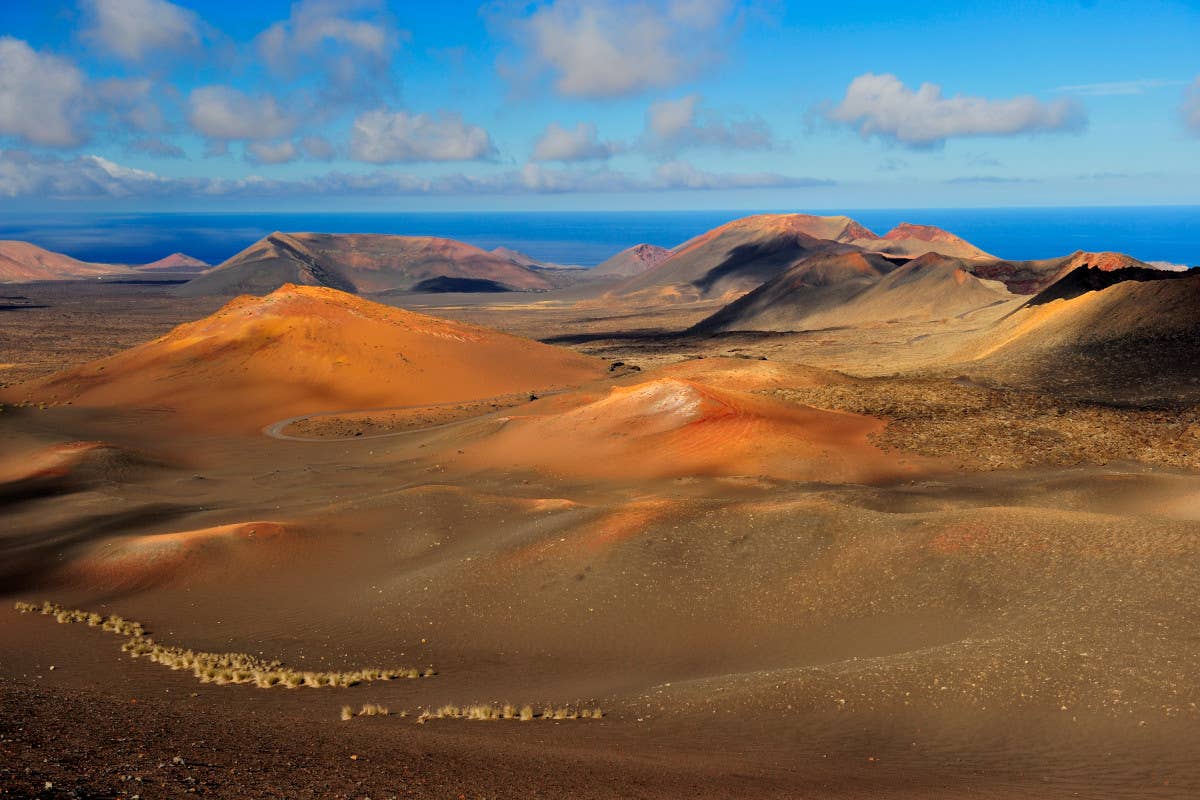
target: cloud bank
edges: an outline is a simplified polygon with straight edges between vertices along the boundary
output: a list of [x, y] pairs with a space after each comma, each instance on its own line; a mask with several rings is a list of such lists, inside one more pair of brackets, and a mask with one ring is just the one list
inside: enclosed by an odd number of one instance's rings
[[[363, 173], [332, 172], [299, 179], [272, 179], [254, 175], [242, 178], [168, 178], [148, 171], [129, 168], [95, 155], [71, 157], [41, 156], [18, 150], [0, 151], [0, 197], [30, 197], [64, 199], [83, 198], [365, 196], [601, 193], [647, 191], [736, 189], [793, 187], [803, 188], [833, 185], [831, 181], [764, 173], [715, 173], [702, 171], [681, 160], [659, 166], [652, 176], [644, 179], [611, 169], [551, 169], [530, 162], [521, 168], [488, 175], [454, 174], [430, 177], [385, 170]], [[269, 158], [276, 152], [272, 146], [256, 151]], [[285, 152], [291, 143], [279, 146]]]

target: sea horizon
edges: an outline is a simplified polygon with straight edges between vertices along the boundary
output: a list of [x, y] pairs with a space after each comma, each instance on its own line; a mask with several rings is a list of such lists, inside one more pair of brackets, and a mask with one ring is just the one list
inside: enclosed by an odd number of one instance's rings
[[142, 264], [179, 251], [216, 265], [274, 230], [438, 236], [455, 239], [486, 249], [504, 246], [549, 263], [590, 267], [635, 244], [648, 243], [670, 248], [735, 218], [764, 213], [844, 214], [881, 234], [902, 221], [944, 228], [1001, 258], [1015, 260], [1047, 259], [1081, 250], [1122, 252], [1144, 261], [1189, 265], [1200, 264], [1200, 206], [1157, 205], [1149, 206], [1025, 206], [1017, 207], [866, 209], [761, 209], [625, 211], [365, 211], [341, 212], [277, 211], [252, 212], [232, 211], [88, 213], [33, 212], [7, 215], [0, 221], [0, 238], [23, 240], [85, 261]]

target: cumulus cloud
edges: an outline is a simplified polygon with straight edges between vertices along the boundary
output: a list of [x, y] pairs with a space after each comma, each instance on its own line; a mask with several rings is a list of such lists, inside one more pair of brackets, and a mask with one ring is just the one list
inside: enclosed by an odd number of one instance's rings
[[94, 155], [66, 158], [32, 155], [21, 150], [0, 151], [0, 197], [16, 198], [29, 197], [64, 199], [107, 197], [243, 197], [447, 195], [498, 194], [608, 193], [612, 192], [827, 186], [828, 181], [769, 174], [706, 173], [681, 162], [662, 165], [648, 179], [609, 169], [550, 169], [538, 164], [526, 164], [522, 168], [486, 175], [454, 174], [430, 177], [385, 170], [362, 173], [333, 172], [302, 179], [276, 179], [255, 175], [239, 178], [168, 178], [152, 172], [128, 168]]
[[202, 40], [202, 24], [196, 13], [164, 0], [84, 0], [82, 5], [87, 23], [82, 35], [85, 40], [128, 62], [141, 62], [155, 52], [177, 53], [198, 48]]
[[486, 160], [495, 157], [496, 149], [487, 131], [480, 127], [465, 123], [458, 114], [442, 111], [435, 115], [380, 109], [362, 114], [355, 119], [351, 135], [350, 152], [352, 159], [370, 163], [433, 162]]
[[721, 50], [732, 10], [730, 0], [672, 0], [668, 2], [629, 3], [618, 0], [554, 0], [542, 5], [516, 26], [528, 50], [532, 71], [553, 73], [555, 89], [563, 95], [594, 98], [615, 97], [635, 93], [651, 87], [670, 86], [691, 75]]
[[1181, 107], [1181, 113], [1185, 126], [1194, 134], [1200, 136], [1200, 77], [1197, 78], [1191, 87], [1185, 92], [1184, 101]]
[[393, 26], [387, 15], [385, 4], [379, 0], [302, 0], [293, 5], [288, 19], [272, 24], [255, 39], [257, 51], [275, 75], [291, 78], [308, 74], [320, 76], [326, 83], [324, 101], [335, 102], [377, 96], [386, 84], [386, 71], [404, 35]]
[[185, 152], [178, 146], [159, 137], [147, 137], [139, 139], [135, 139], [126, 146], [132, 152], [163, 158], [185, 158]]
[[245, 158], [252, 163], [273, 165], [291, 162], [299, 158], [300, 153], [295, 143], [286, 140], [278, 143], [256, 142], [249, 142], [245, 148]]
[[534, 161], [550, 161], [573, 162], [608, 159], [620, 149], [616, 143], [599, 141], [595, 124], [579, 122], [573, 129], [568, 129], [556, 122], [551, 122], [535, 142], [532, 156]]
[[647, 111], [643, 141], [649, 150], [664, 152], [675, 152], [686, 148], [707, 147], [735, 150], [758, 150], [769, 149], [774, 145], [770, 129], [761, 118], [754, 117], [749, 119], [729, 121], [715, 111], [700, 108], [701, 95], [691, 94], [675, 100], [665, 100], [652, 104]]
[[0, 135], [13, 136], [35, 145], [66, 147], [79, 145], [88, 138], [83, 125], [83, 110], [87, 101], [85, 77], [79, 69], [65, 59], [36, 51], [25, 42], [11, 37], [0, 36]]
[[877, 136], [913, 147], [927, 147], [937, 145], [950, 138], [981, 136], [1006, 136], [1029, 133], [1078, 131], [1085, 125], [1085, 116], [1079, 104], [1064, 98], [1046, 104], [1029, 95], [1000, 100], [960, 95], [944, 97], [940, 86], [927, 82], [914, 92], [894, 75], [866, 73], [851, 82], [841, 103], [828, 112], [830, 119], [853, 126], [864, 137]]
[[280, 108], [275, 99], [267, 95], [252, 96], [229, 86], [215, 85], [196, 88], [189, 96], [188, 121], [199, 134], [217, 142], [233, 140], [257, 140], [276, 139], [290, 134], [296, 125], [296, 120]]

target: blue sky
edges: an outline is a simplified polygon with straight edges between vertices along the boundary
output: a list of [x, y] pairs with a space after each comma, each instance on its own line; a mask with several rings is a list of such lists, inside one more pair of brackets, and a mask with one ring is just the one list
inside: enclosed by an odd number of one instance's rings
[[12, 210], [300, 209], [311, 210], [818, 208], [1200, 204], [1200, 2], [844, 2], [816, 4], [719, 0], [384, 3], [371, 0], [216, 2], [149, 0], [45, 0], [0, 7], [0, 206]]

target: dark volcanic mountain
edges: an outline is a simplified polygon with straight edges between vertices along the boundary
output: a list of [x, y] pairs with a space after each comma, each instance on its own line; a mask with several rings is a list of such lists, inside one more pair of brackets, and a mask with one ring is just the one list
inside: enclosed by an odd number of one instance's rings
[[804, 260], [723, 308], [697, 325], [694, 329], [701, 331], [753, 330], [794, 330], [806, 316], [838, 307], [897, 267], [897, 262], [876, 254], [849, 252], [817, 255]]
[[709, 332], [743, 330], [791, 331], [847, 326], [861, 326], [901, 320], [929, 321], [959, 316], [1015, 298], [998, 282], [982, 280], [969, 273], [969, 262], [932, 253], [908, 261], [874, 254], [855, 253], [820, 255], [807, 259], [699, 323], [694, 330]]
[[1110, 271], [1133, 267], [1151, 269], [1149, 265], [1125, 254], [1109, 252], [1094, 253], [1082, 251], [1076, 251], [1070, 255], [1056, 258], [1027, 261], [1007, 261], [999, 259], [971, 264], [969, 268], [972, 274], [984, 279], [1002, 281], [1013, 293], [1034, 295], [1080, 267], [1091, 267], [1099, 270]]
[[346, 292], [367, 294], [391, 291], [412, 291], [423, 282], [440, 277], [488, 282], [513, 291], [542, 291], [553, 287], [553, 282], [534, 269], [515, 263], [510, 258], [449, 239], [366, 234], [326, 234], [304, 233], [288, 234], [275, 232], [177, 290], [187, 296], [203, 295], [266, 294], [287, 283], [335, 288]]

